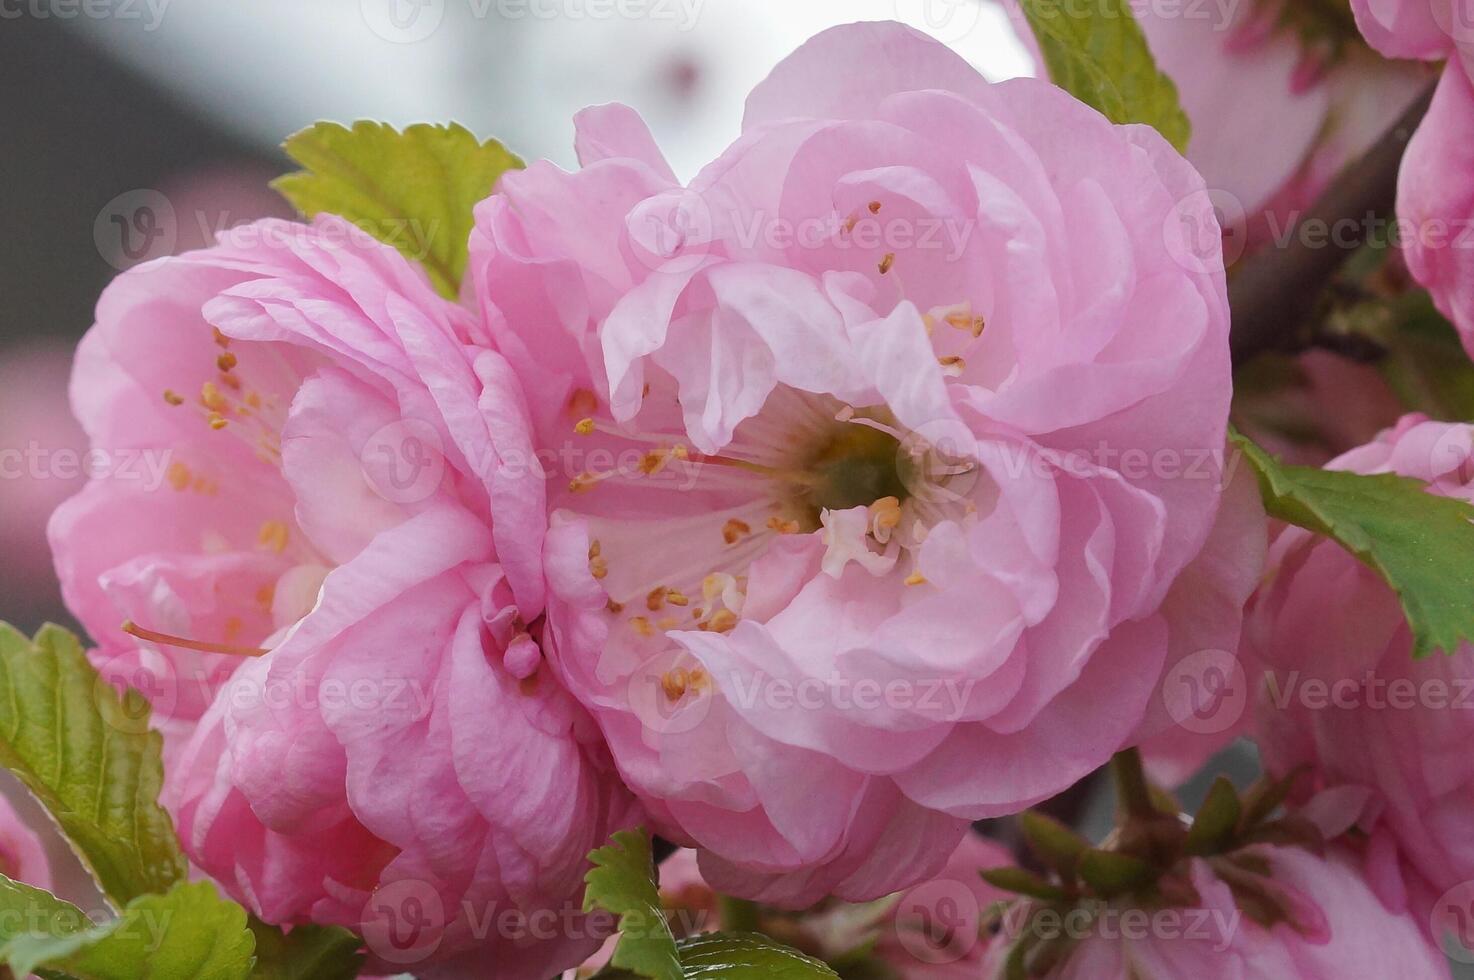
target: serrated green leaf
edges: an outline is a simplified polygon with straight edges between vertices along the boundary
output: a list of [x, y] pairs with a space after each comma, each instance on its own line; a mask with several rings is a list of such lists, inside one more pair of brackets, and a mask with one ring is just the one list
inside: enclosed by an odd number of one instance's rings
[[349, 128], [331, 122], [320, 122], [289, 137], [283, 146], [287, 154], [306, 169], [278, 178], [272, 185], [309, 218], [324, 211], [339, 215], [422, 264], [442, 295], [455, 298], [466, 265], [474, 205], [491, 194], [499, 177], [507, 170], [522, 167], [522, 161], [495, 140], [481, 141], [461, 126], [416, 124], [401, 132], [383, 123], [357, 121]]
[[837, 980], [837, 974], [827, 965], [765, 936], [747, 933], [713, 933], [683, 940], [679, 945], [679, 957], [686, 978], [719, 978], [723, 980]]
[[358, 975], [365, 958], [360, 951], [363, 941], [345, 928], [299, 925], [287, 932], [253, 918], [248, 924], [255, 938], [256, 962], [250, 974], [252, 980], [351, 980]]
[[57, 626], [43, 626], [33, 642], [8, 625], [0, 624], [0, 764], [13, 771], [54, 817], [115, 908], [141, 895], [164, 892], [184, 878], [188, 868], [167, 813], [156, 801], [163, 778], [160, 735], [147, 729], [148, 703], [132, 689], [121, 697], [89, 664], [76, 637]]
[[1284, 465], [1240, 434], [1230, 436], [1256, 472], [1268, 514], [1334, 540], [1382, 576], [1398, 595], [1414, 636], [1414, 657], [1422, 657], [1434, 650], [1455, 651], [1461, 642], [1474, 637], [1474, 507], [1465, 501], [1428, 493], [1421, 481], [1388, 473], [1371, 475]]
[[1152, 867], [1145, 861], [1124, 853], [1094, 849], [1090, 849], [1082, 854], [1078, 863], [1078, 875], [1099, 895], [1109, 897], [1129, 891], [1150, 881], [1154, 875]]
[[681, 980], [682, 968], [674, 937], [663, 913], [655, 878], [649, 838], [641, 829], [614, 833], [610, 844], [592, 851], [588, 857], [595, 866], [587, 873], [584, 912], [601, 908], [618, 916], [620, 937], [611, 961], [612, 965], [655, 980]]
[[142, 977], [163, 980], [245, 980], [250, 974], [255, 943], [243, 908], [220, 897], [210, 882], [178, 884], [166, 894], [144, 896], [132, 901], [118, 918], [92, 926], [78, 909], [46, 893], [5, 879], [0, 889], [0, 907], [11, 913], [17, 900], [26, 911], [42, 909], [43, 926], [8, 915], [0, 915], [0, 959], [19, 977], [34, 973], [71, 980], [137, 980]]
[[1053, 82], [1117, 123], [1144, 123], [1154, 127], [1181, 152], [1185, 151], [1190, 133], [1190, 123], [1181, 106], [1174, 82], [1159, 70], [1127, 0], [1099, 0], [1083, 4], [1069, 0], [1019, 0]]
[[1000, 867], [981, 869], [979, 873], [983, 880], [994, 887], [1013, 893], [1049, 901], [1062, 899], [1065, 893], [1061, 888], [1048, 882], [1043, 878], [1023, 868], [1012, 866], [1000, 866]]
[[1230, 780], [1222, 775], [1215, 779], [1203, 803], [1199, 808], [1184, 841], [1184, 847], [1187, 853], [1197, 855], [1217, 853], [1233, 835], [1241, 817], [1241, 802], [1237, 791]]

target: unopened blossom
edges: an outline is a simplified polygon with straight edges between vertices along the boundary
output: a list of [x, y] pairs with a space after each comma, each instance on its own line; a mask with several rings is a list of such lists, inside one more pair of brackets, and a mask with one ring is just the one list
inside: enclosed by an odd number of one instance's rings
[[[1257, 845], [1225, 856], [1191, 859], [1176, 873], [1180, 898], [1136, 904], [1127, 898], [1062, 910], [1024, 922], [1019, 916], [1005, 917], [1007, 936], [1031, 938], [1041, 949], [1028, 976], [1060, 980], [1320, 980], [1341, 980], [1348, 977], [1382, 977], [1403, 980], [1443, 980], [1450, 976], [1447, 962], [1425, 937], [1414, 918], [1384, 905], [1363, 877], [1358, 860], [1334, 848], [1322, 856], [1301, 847]], [[990, 950], [986, 977], [1004, 978], [1011, 944], [997, 941]]]
[[1460, 62], [1451, 60], [1438, 86], [1428, 114], [1408, 145], [1399, 175], [1397, 209], [1400, 224], [1406, 229], [1403, 253], [1412, 276], [1428, 289], [1435, 303], [1456, 327], [1467, 351], [1474, 351], [1474, 86], [1468, 73], [1474, 66], [1474, 54]]
[[[1282, 530], [1272, 545], [1266, 583], [1252, 601], [1245, 628], [1248, 661], [1258, 694], [1255, 733], [1268, 769], [1284, 776], [1303, 770], [1301, 793], [1341, 788], [1345, 822], [1354, 823], [1373, 879], [1388, 902], [1430, 914], [1437, 897], [1474, 879], [1474, 826], [1467, 817], [1474, 802], [1474, 761], [1466, 750], [1474, 732], [1474, 650], [1467, 645], [1414, 660], [1413, 639], [1397, 596], [1377, 574], [1333, 542], [1293, 527]], [[1397, 473], [1430, 482], [1430, 492], [1474, 501], [1474, 427], [1428, 421], [1413, 414], [1368, 444], [1338, 457], [1329, 468], [1364, 473]]]
[[1215, 236], [1205, 253], [1190, 233], [1215, 220], [1200, 176], [1149, 127], [1116, 126], [1056, 88], [1030, 78], [992, 85], [945, 47], [900, 25], [871, 22], [825, 31], [785, 61], [749, 96], [742, 137], [683, 188], [636, 114], [621, 105], [588, 110], [577, 119], [578, 172], [537, 164], [507, 177], [478, 211], [470, 271], [496, 344], [522, 379], [551, 483], [546, 647], [559, 673], [601, 724], [619, 768], [665, 837], [701, 849], [704, 876], [721, 891], [795, 908], [825, 896], [870, 901], [938, 873], [973, 819], [1012, 812], [1064, 789], [1133, 737], [1171, 724], [1157, 688], [1165, 665], [1204, 647], [1234, 649], [1241, 603], [1255, 580], [1257, 497], [1249, 490], [1219, 510], [1229, 379], [1225, 282]]
[[1397, 200], [1398, 231], [1407, 265], [1416, 280], [1428, 289], [1436, 305], [1456, 326], [1467, 350], [1474, 351], [1474, 192], [1470, 186], [1474, 168], [1474, 82], [1474, 3], [1469, 0], [1351, 0], [1357, 23], [1368, 42], [1387, 57], [1447, 62], [1429, 110], [1407, 148], [1400, 171]]
[[[1204, 177], [1225, 224], [1227, 257], [1230, 264], [1247, 248], [1282, 247], [1302, 215], [1341, 171], [1361, 157], [1427, 85], [1430, 76], [1421, 66], [1388, 61], [1366, 48], [1344, 3], [1308, 3], [1303, 0], [1248, 0], [1229, 4], [1168, 7], [1131, 3], [1158, 67], [1171, 79], [1193, 130], [1186, 155]], [[1016, 0], [1003, 0], [1023, 41], [1038, 50]], [[1274, 124], [1266, 126], [1266, 106], [1274, 106]]]
[[118, 277], [100, 298], [96, 324], [80, 345], [72, 387], [73, 406], [96, 450], [166, 453], [170, 461], [159, 484], [112, 475], [94, 480], [53, 518], [51, 535], [68, 604], [96, 640], [99, 666], [149, 691], [167, 735], [165, 801], [191, 861], [269, 923], [336, 923], [360, 931], [382, 973], [412, 969], [421, 976], [496, 976], [544, 980], [599, 946], [578, 914], [587, 853], [625, 822], [630, 807], [591, 722], [544, 663], [531, 626], [540, 609], [541, 484], [505, 463], [527, 430], [521, 394], [471, 315], [436, 296], [420, 270], [338, 218], [305, 225], [269, 221], [235, 229], [216, 247], [141, 265]]

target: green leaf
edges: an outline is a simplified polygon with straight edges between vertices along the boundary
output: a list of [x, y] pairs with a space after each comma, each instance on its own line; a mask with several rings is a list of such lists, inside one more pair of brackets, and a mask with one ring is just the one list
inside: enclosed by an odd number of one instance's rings
[[442, 295], [455, 298], [466, 265], [474, 205], [491, 194], [499, 177], [507, 170], [522, 167], [522, 161], [495, 140], [480, 141], [460, 125], [415, 124], [401, 132], [383, 123], [359, 121], [350, 128], [323, 121], [294, 134], [283, 144], [287, 154], [306, 169], [278, 178], [272, 185], [307, 217], [326, 211], [340, 216], [421, 263]]
[[1134, 889], [1150, 881], [1154, 876], [1154, 870], [1147, 862], [1124, 853], [1094, 849], [1089, 849], [1081, 855], [1078, 865], [1078, 875], [1100, 895], [1107, 898]]
[[1000, 866], [1000, 867], [981, 869], [979, 874], [987, 883], [1002, 890], [1047, 901], [1052, 901], [1064, 898], [1065, 894], [1062, 889], [1039, 876], [1025, 869], [1012, 866]]
[[765, 936], [743, 933], [714, 933], [683, 940], [679, 946], [679, 955], [686, 978], [720, 978], [724, 980], [810, 980], [814, 978], [837, 978], [837, 974], [827, 965]]
[[253, 918], [248, 925], [255, 937], [256, 963], [251, 973], [252, 980], [350, 980], [358, 976], [364, 957], [360, 951], [363, 941], [345, 928], [299, 925], [287, 932]]
[[140, 977], [173, 980], [245, 980], [250, 975], [255, 941], [247, 925], [247, 915], [239, 905], [221, 898], [212, 884], [205, 882], [178, 884], [165, 895], [146, 895], [132, 901], [118, 918], [92, 926], [80, 910], [46, 893], [4, 879], [0, 887], [0, 932], [0, 957], [18, 977], [34, 973], [71, 980], [135, 980]]
[[160, 735], [147, 729], [148, 702], [132, 689], [122, 696], [90, 666], [76, 637], [57, 626], [43, 626], [33, 642], [8, 625], [0, 624], [0, 764], [13, 771], [54, 817], [115, 908], [141, 895], [164, 892], [184, 878], [188, 868], [167, 813], [156, 801], [163, 776]]
[[1190, 123], [1179, 102], [1177, 90], [1171, 79], [1157, 68], [1145, 38], [1127, 0], [1096, 0], [1087, 4], [1073, 0], [1020, 0], [1052, 81], [1116, 123], [1144, 123], [1154, 127], [1181, 152], [1186, 149], [1190, 133]]
[[1423, 657], [1435, 649], [1451, 652], [1474, 634], [1474, 514], [1474, 506], [1457, 499], [1428, 493], [1422, 482], [1393, 474], [1368, 475], [1283, 465], [1243, 436], [1233, 432], [1232, 439], [1255, 470], [1269, 515], [1331, 538], [1381, 575], [1398, 595], [1414, 635], [1414, 657]]
[[1223, 776], [1218, 776], [1210, 788], [1205, 800], [1198, 810], [1184, 841], [1184, 847], [1188, 854], [1203, 855], [1218, 852], [1233, 836], [1241, 816], [1241, 802], [1237, 791], [1230, 780]]
[[1044, 864], [1068, 879], [1074, 875], [1075, 866], [1081, 853], [1090, 847], [1089, 841], [1055, 818], [1038, 811], [1029, 810], [1019, 814], [1019, 826], [1029, 847]]
[[586, 874], [585, 913], [599, 907], [618, 916], [620, 938], [611, 961], [612, 965], [655, 980], [681, 980], [682, 968], [674, 937], [664, 916], [656, 883], [649, 839], [641, 829], [614, 833], [611, 843], [590, 853], [589, 859], [595, 866]]

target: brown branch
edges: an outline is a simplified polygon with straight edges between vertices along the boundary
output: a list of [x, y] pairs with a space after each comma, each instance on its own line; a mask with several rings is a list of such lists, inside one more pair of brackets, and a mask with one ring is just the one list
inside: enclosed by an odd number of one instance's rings
[[[1372, 225], [1392, 219], [1395, 204], [1398, 172], [1407, 143], [1427, 112], [1434, 92], [1431, 86], [1360, 160], [1345, 169], [1303, 217], [1283, 247], [1272, 244], [1244, 259], [1234, 270], [1228, 287], [1232, 315], [1231, 348], [1235, 366], [1264, 351], [1296, 348], [1303, 325], [1316, 310], [1330, 280], [1352, 253], [1362, 246]], [[1322, 235], [1318, 229], [1336, 229], [1336, 235]], [[1314, 242], [1302, 230], [1317, 230]]]

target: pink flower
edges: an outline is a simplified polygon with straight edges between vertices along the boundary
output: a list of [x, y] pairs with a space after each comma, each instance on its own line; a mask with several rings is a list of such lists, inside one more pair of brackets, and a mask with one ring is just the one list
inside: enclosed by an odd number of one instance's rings
[[[1225, 858], [1191, 859], [1184, 875], [1196, 895], [1195, 901], [1134, 906], [1122, 900], [1094, 908], [1094, 915], [1074, 911], [1028, 924], [1041, 939], [1064, 934], [1072, 939], [1062, 959], [1040, 976], [1055, 980], [1278, 980], [1339, 980], [1346, 977], [1395, 977], [1404, 980], [1436, 980], [1450, 976], [1446, 961], [1424, 938], [1415, 919], [1383, 906], [1348, 855], [1333, 850], [1323, 858], [1301, 848], [1258, 846]], [[991, 947], [988, 977], [1001, 977], [1009, 946], [1000, 942]], [[1271, 911], [1272, 925], [1264, 924], [1266, 910]]]
[[[547, 549], [550, 659], [603, 728], [621, 771], [667, 837], [702, 849], [702, 872], [720, 890], [790, 907], [831, 895], [863, 902], [937, 874], [972, 819], [1015, 811], [1065, 788], [1132, 738], [1170, 723], [1156, 690], [1165, 665], [1202, 647], [1234, 648], [1239, 612], [1172, 589], [1189, 566], [1242, 601], [1257, 571], [1238, 557], [1255, 533], [1225, 533], [1204, 551], [1220, 504], [1221, 456], [1229, 391], [1226, 300], [1216, 232], [1206, 245], [1188, 234], [1215, 221], [1199, 176], [1147, 127], [1115, 127], [1056, 88], [1032, 79], [990, 85], [948, 49], [895, 23], [838, 27], [806, 43], [750, 95], [742, 138], [682, 189], [634, 112], [617, 105], [588, 110], [578, 119], [579, 172], [538, 164], [504, 179], [501, 193], [479, 207], [470, 268], [495, 340], [524, 381], [541, 448], [557, 468]], [[1243, 528], [1262, 518], [1251, 492], [1223, 511]]]
[[[1365, 49], [1346, 14], [1300, 0], [1254, 0], [1221, 7], [1163, 8], [1150, 4], [1133, 5], [1158, 67], [1173, 80], [1193, 130], [1186, 154], [1212, 191], [1228, 236], [1225, 248], [1230, 265], [1245, 248], [1269, 247], [1293, 228], [1300, 215], [1340, 171], [1370, 148], [1425, 86], [1427, 74], [1421, 67], [1387, 62]], [[1014, 0], [1003, 0], [1023, 40], [1034, 48], [1034, 39]], [[1272, 105], [1275, 124], [1265, 126], [1265, 111]]]
[[[102, 295], [95, 326], [80, 346], [72, 389], [74, 408], [96, 449], [163, 454], [169, 462], [159, 485], [117, 474], [95, 481], [57, 513], [50, 530], [69, 605], [100, 644], [96, 657], [110, 675], [146, 681], [169, 736], [165, 797], [191, 860], [268, 921], [336, 923], [358, 929], [387, 973], [412, 965], [420, 976], [479, 975], [491, 963], [499, 976], [543, 980], [598, 947], [577, 913], [587, 852], [625, 822], [631, 810], [590, 719], [559, 687], [528, 628], [541, 609], [542, 481], [514, 460], [528, 424], [518, 388], [472, 315], [437, 298], [417, 268], [340, 220], [324, 217], [310, 226], [270, 221], [235, 229], [215, 248], [141, 265], [119, 277]], [[142, 643], [117, 628], [125, 618], [138, 623]]]
[[[1474, 764], [1466, 749], [1474, 733], [1474, 712], [1466, 710], [1474, 681], [1474, 648], [1413, 660], [1411, 634], [1395, 593], [1373, 572], [1334, 543], [1296, 528], [1285, 528], [1272, 544], [1267, 584], [1252, 600], [1245, 630], [1248, 658], [1260, 671], [1256, 734], [1268, 769], [1282, 775], [1307, 767], [1309, 789], [1347, 788], [1340, 797], [1345, 823], [1357, 822], [1367, 835], [1366, 858], [1386, 900], [1427, 911], [1436, 896], [1474, 878], [1474, 827], [1467, 817], [1474, 802]], [[1395, 472], [1429, 481], [1432, 492], [1474, 501], [1470, 464], [1474, 457], [1474, 427], [1431, 422], [1413, 414], [1369, 444], [1337, 458], [1330, 468], [1366, 473]], [[1395, 874], [1399, 862], [1408, 873]]]
[[53, 883], [49, 860], [41, 839], [34, 830], [22, 820], [8, 800], [0, 795], [0, 873], [12, 880], [46, 890], [52, 889]]
[[[1409, 230], [1402, 240], [1405, 259], [1414, 278], [1428, 289], [1436, 305], [1455, 324], [1467, 350], [1474, 354], [1474, 88], [1466, 69], [1456, 61], [1447, 66], [1427, 116], [1407, 148], [1399, 176], [1397, 208], [1399, 220]], [[1474, 55], [1465, 62], [1474, 66]]]
[[1389, 58], [1440, 60], [1458, 51], [1474, 55], [1474, 3], [1469, 0], [1350, 0], [1358, 27], [1369, 44]]

